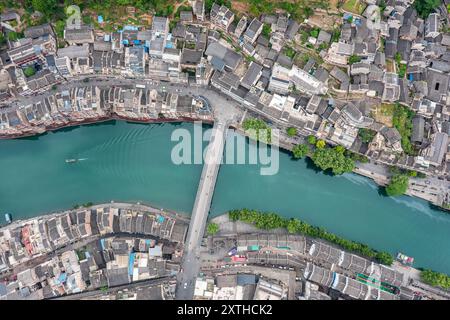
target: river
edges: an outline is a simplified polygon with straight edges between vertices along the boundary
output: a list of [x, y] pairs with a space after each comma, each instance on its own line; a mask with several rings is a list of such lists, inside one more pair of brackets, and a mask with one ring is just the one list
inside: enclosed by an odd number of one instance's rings
[[[171, 142], [171, 133], [177, 128], [193, 132], [193, 125], [189, 123], [177, 124], [133, 124], [122, 121], [111, 121], [106, 123], [69, 128], [48, 133], [39, 137], [0, 141], [0, 165], [1, 171], [0, 196], [0, 213], [11, 212], [15, 220], [69, 208], [77, 204], [116, 201], [143, 202], [189, 214], [193, 205], [202, 167], [198, 164], [188, 165], [174, 165], [171, 160], [171, 152], [175, 142]], [[343, 237], [364, 243], [378, 250], [385, 250], [395, 254], [400, 251], [415, 258], [416, 266], [429, 268], [450, 274], [450, 215], [431, 208], [425, 201], [405, 196], [391, 199], [380, 194], [377, 186], [369, 179], [353, 174], [334, 177], [313, 170], [305, 160], [292, 160], [288, 153], [281, 152], [279, 174], [261, 177], [259, 165], [221, 165], [211, 211], [211, 215], [218, 215], [230, 209], [246, 207], [276, 212], [288, 217], [297, 217], [311, 224], [320, 226]], [[83, 159], [75, 163], [66, 163], [65, 159]]]

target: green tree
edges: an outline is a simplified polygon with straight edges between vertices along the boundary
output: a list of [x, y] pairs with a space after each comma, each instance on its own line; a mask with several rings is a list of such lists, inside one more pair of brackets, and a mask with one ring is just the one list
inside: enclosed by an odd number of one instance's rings
[[36, 72], [34, 68], [35, 67], [29, 66], [27, 67], [23, 70], [23, 71], [26, 77], [30, 77], [34, 75]]
[[389, 183], [386, 187], [385, 189], [388, 196], [396, 196], [404, 194], [407, 190], [408, 186], [408, 182], [409, 180], [408, 176], [401, 174], [397, 174], [399, 175], [394, 175]]
[[361, 61], [361, 58], [360, 57], [355, 55], [351, 55], [349, 58], [348, 63], [351, 64], [357, 63]]
[[438, 286], [443, 288], [446, 289], [450, 288], [450, 277], [447, 275], [443, 273], [439, 273], [431, 270], [425, 270], [421, 272], [421, 278], [424, 282], [433, 286]]
[[413, 170], [409, 170], [407, 173], [409, 177], [417, 177], [418, 173], [418, 172]]
[[317, 141], [316, 137], [312, 135], [309, 135], [307, 138], [308, 143], [312, 145], [315, 145]]
[[62, 39], [64, 37], [65, 21], [63, 20], [58, 20], [55, 24], [55, 31], [58, 38]]
[[314, 11], [311, 7], [307, 6], [304, 9], [304, 13], [306, 18], [308, 18], [313, 15]]
[[270, 38], [271, 32], [272, 32], [271, 27], [269, 24], [264, 24], [263, 27], [262, 31], [262, 35], [268, 38]]
[[376, 131], [370, 129], [364, 128], [360, 128], [358, 131], [358, 135], [363, 143], [368, 143], [372, 141], [376, 134]]
[[353, 170], [355, 163], [351, 158], [345, 156], [344, 152], [341, 152], [340, 149], [332, 148], [317, 148], [311, 158], [316, 166], [325, 171], [330, 169], [334, 175], [339, 175], [347, 172], [351, 172]]
[[215, 235], [219, 230], [219, 225], [215, 223], [209, 223], [207, 227], [207, 231], [208, 235]]
[[8, 39], [11, 41], [15, 41], [19, 39], [20, 37], [18, 33], [13, 31], [9, 32], [8, 33]]
[[0, 46], [4, 45], [6, 43], [6, 39], [3, 33], [0, 33]]
[[413, 4], [418, 14], [421, 18], [426, 19], [430, 13], [431, 13], [440, 5], [441, 1], [439, 0], [415, 0]]
[[320, 32], [320, 28], [314, 28], [310, 30], [309, 36], [310, 36], [314, 38], [317, 38]]
[[393, 259], [392, 255], [386, 252], [378, 252], [375, 257], [379, 262], [386, 265], [390, 265], [393, 263]]
[[304, 144], [299, 144], [295, 146], [294, 146], [292, 150], [293, 156], [295, 159], [299, 159], [304, 157], [309, 153], [309, 149], [308, 145]]
[[253, 118], [249, 118], [244, 120], [243, 125], [242, 125], [245, 131], [248, 131], [251, 135], [255, 134], [254, 138], [258, 140], [260, 140], [264, 142], [269, 143], [271, 142], [271, 129], [267, 124], [267, 123], [260, 119]]
[[292, 137], [296, 135], [297, 133], [297, 129], [294, 127], [289, 127], [288, 129], [287, 127], [287, 132], [288, 136]]
[[394, 111], [392, 119], [392, 122], [394, 126], [399, 132], [401, 136], [401, 142], [402, 148], [406, 154], [411, 155], [415, 155], [415, 151], [412, 144], [411, 145], [410, 137], [412, 133], [412, 120], [415, 114], [414, 112], [407, 107], [397, 103], [394, 107]]
[[56, 11], [57, 3], [57, 1], [55, 0], [32, 0], [32, 7], [36, 10], [42, 13], [47, 17], [55, 11]]
[[324, 148], [326, 146], [326, 142], [325, 141], [320, 139], [320, 141], [319, 139], [316, 143], [316, 147], [320, 149]]

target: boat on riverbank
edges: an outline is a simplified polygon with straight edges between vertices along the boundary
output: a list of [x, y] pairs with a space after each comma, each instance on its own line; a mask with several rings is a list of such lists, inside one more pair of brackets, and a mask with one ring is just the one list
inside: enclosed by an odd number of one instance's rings
[[11, 224], [12, 222], [12, 215], [9, 213], [7, 213], [3, 216], [5, 216], [5, 220], [7, 224]]
[[411, 267], [412, 266], [414, 262], [414, 258], [412, 257], [407, 256], [404, 254], [400, 252], [397, 255], [396, 260], [400, 262], [402, 265]]

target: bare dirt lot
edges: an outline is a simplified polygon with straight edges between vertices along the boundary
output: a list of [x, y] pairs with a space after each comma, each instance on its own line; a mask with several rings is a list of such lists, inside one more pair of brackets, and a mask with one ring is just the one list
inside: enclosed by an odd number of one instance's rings
[[316, 26], [322, 29], [331, 31], [332, 30], [339, 25], [340, 21], [342, 18], [338, 16], [334, 15], [332, 15], [322, 12], [317, 12], [316, 10], [315, 14], [308, 19], [309, 24]]
[[372, 110], [372, 114], [376, 121], [385, 124], [386, 126], [393, 127], [392, 120], [394, 109], [394, 105], [390, 104], [385, 104], [383, 103], [378, 105]]

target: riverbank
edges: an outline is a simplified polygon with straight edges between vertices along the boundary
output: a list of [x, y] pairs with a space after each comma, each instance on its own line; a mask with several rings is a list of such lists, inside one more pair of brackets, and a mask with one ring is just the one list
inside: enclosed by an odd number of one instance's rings
[[0, 232], [7, 229], [16, 228], [36, 220], [37, 219], [44, 219], [48, 220], [52, 218], [62, 216], [74, 211], [87, 210], [103, 208], [108, 206], [117, 208], [138, 210], [151, 212], [156, 213], [164, 214], [174, 219], [180, 220], [188, 224], [190, 220], [189, 214], [182, 212], [178, 212], [168, 209], [162, 208], [158, 208], [157, 206], [147, 203], [117, 202], [112, 201], [109, 203], [94, 204], [90, 206], [80, 206], [76, 208], [62, 210], [53, 212], [43, 213], [41, 215], [32, 217], [31, 218], [14, 220], [14, 216], [12, 223], [0, 225]]
[[39, 128], [40, 130], [29, 132], [25, 132], [21, 134], [5, 135], [0, 135], [0, 140], [5, 140], [26, 138], [37, 137], [45, 134], [49, 132], [53, 132], [64, 129], [71, 128], [75, 128], [79, 126], [93, 124], [101, 124], [101, 123], [115, 120], [120, 121], [126, 121], [132, 123], [152, 124], [153, 123], [173, 123], [190, 122], [201, 121], [208, 124], [212, 124], [214, 120], [207, 120], [199, 118], [182, 117], [172, 118], [160, 118], [154, 119], [136, 118], [123, 116], [116, 114], [112, 114], [106, 117], [100, 117], [92, 119], [88, 119], [80, 121], [69, 121], [68, 123], [61, 125], [54, 125], [48, 126], [44, 128], [38, 127], [29, 127], [32, 128]]
[[[433, 207], [445, 213], [450, 213], [450, 209], [446, 208], [441, 205], [442, 202], [439, 194], [429, 192], [427, 186], [418, 182], [426, 180], [417, 178], [414, 179], [410, 178], [410, 181], [416, 181], [409, 184], [408, 189], [405, 193], [405, 195], [425, 200]], [[374, 170], [374, 164], [368, 164], [373, 167], [369, 169], [365, 168], [366, 164], [355, 161], [355, 166], [352, 172], [358, 175], [366, 177], [372, 180], [380, 187], [384, 187], [389, 183], [391, 175], [389, 173], [388, 166], [381, 164], [375, 164], [377, 170]], [[292, 149], [297, 144], [279, 139], [277, 147], [281, 150], [288, 152], [292, 157]], [[237, 126], [230, 126], [238, 133], [245, 136], [250, 139], [254, 139], [246, 133], [243, 129]], [[311, 159], [307, 154], [305, 158]]]

